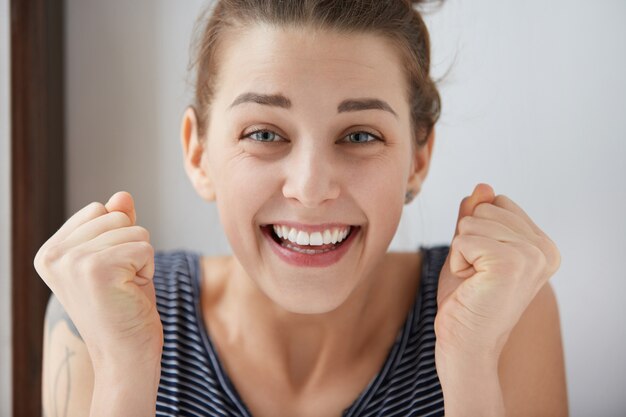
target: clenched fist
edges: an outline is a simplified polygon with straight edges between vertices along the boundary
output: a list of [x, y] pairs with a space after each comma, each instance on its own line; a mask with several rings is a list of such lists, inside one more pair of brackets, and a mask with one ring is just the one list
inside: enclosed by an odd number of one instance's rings
[[435, 330], [437, 337], [436, 349], [442, 358], [451, 352], [464, 352], [471, 357], [482, 358], [490, 357], [497, 361], [511, 332], [534, 297], [560, 266], [560, 254], [555, 244], [530, 218], [518, 205], [504, 195], [495, 196], [492, 188], [486, 184], [478, 184], [471, 196], [465, 198], [461, 203], [457, 225], [448, 256], [440, 274], [438, 294], [438, 311], [435, 321]]
[[152, 279], [154, 272], [154, 250], [149, 241], [149, 232], [136, 224], [136, 215], [132, 196], [126, 192], [117, 192], [105, 205], [95, 202], [88, 205], [73, 215], [39, 250], [34, 259], [34, 266], [40, 276], [56, 296], [76, 326], [87, 347], [95, 369], [113, 364], [119, 366], [160, 361], [163, 343], [163, 329], [156, 306], [155, 290]]

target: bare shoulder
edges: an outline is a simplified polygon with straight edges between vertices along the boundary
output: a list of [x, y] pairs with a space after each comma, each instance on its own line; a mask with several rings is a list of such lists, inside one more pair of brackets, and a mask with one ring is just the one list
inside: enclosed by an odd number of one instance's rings
[[233, 262], [232, 255], [225, 255], [221, 256], [202, 256], [200, 259], [200, 290], [201, 306], [205, 315], [205, 320], [212, 321], [209, 317], [213, 309], [221, 300], [230, 277]]
[[509, 416], [569, 416], [566, 380], [560, 322], [557, 300], [552, 286], [549, 281], [537, 294], [526, 310], [513, 330], [503, 350], [499, 363], [499, 375], [505, 403]]
[[407, 252], [394, 251], [392, 252], [386, 252], [384, 264], [386, 269], [405, 276], [414, 277], [419, 277], [421, 270], [423, 254], [421, 251]]

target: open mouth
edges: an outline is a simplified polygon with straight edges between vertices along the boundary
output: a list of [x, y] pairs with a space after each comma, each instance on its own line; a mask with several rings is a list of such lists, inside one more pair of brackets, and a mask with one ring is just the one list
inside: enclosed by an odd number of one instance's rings
[[350, 241], [352, 236], [361, 227], [357, 226], [350, 226], [346, 235], [332, 240], [341, 240], [334, 243], [325, 243], [318, 245], [299, 244], [285, 237], [278, 236], [273, 226], [274, 225], [265, 225], [260, 227], [265, 234], [266, 234], [278, 245], [291, 251], [303, 254], [312, 255], [321, 254], [337, 250]]

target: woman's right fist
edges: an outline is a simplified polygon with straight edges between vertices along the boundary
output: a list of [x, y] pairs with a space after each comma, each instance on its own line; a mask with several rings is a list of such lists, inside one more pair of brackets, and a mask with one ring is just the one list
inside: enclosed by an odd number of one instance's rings
[[160, 362], [163, 343], [163, 331], [156, 305], [156, 299], [153, 281], [154, 269], [154, 250], [149, 241], [149, 233], [145, 228], [135, 225], [136, 217], [132, 196], [126, 192], [117, 192], [105, 205], [95, 202], [88, 205], [73, 215], [39, 250], [34, 259], [34, 267], [65, 309], [83, 338], [96, 371], [101, 366], [114, 365], [131, 365], [140, 362]]

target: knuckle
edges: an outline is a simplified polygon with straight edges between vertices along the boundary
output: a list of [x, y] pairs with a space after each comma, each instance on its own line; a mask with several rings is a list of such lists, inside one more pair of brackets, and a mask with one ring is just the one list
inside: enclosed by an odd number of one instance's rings
[[545, 259], [545, 249], [543, 245], [529, 244], [528, 245], [529, 249], [531, 253], [533, 253], [536, 258], [540, 258]]
[[459, 226], [459, 232], [462, 233], [468, 232], [470, 228], [473, 223], [473, 220], [472, 216], [466, 216], [462, 218], [459, 221], [458, 228]]
[[150, 235], [149, 231], [145, 228], [141, 226], [133, 226], [141, 236], [142, 240], [147, 241], [151, 240], [150, 239]]
[[532, 271], [542, 271], [546, 268], [547, 264], [546, 256], [542, 249], [535, 245], [531, 244], [524, 244], [522, 248], [522, 254], [525, 258], [526, 265], [529, 265]]
[[132, 225], [131, 219], [125, 213], [118, 211], [113, 211], [108, 214], [117, 227], [127, 227]]
[[96, 219], [102, 216], [107, 214], [108, 212], [106, 208], [102, 203], [98, 202], [92, 202], [84, 207], [84, 208], [78, 211], [72, 215], [72, 218], [83, 218], [88, 221]]
[[45, 255], [44, 254], [45, 250], [42, 246], [35, 255], [33, 259], [33, 265], [35, 269], [36, 269], [38, 273], [43, 267], [45, 267], [46, 262], [43, 259]]
[[474, 215], [482, 217], [488, 217], [492, 205], [489, 203], [484, 202], [477, 205], [474, 210]]
[[41, 275], [43, 271], [47, 270], [51, 265], [63, 256], [63, 249], [58, 245], [44, 245], [39, 249], [34, 258], [33, 264], [37, 272]]
[[151, 251], [153, 250], [153, 246], [147, 241], [141, 241], [139, 243], [142, 249], [149, 251]]
[[556, 272], [560, 268], [561, 262], [561, 255], [559, 250], [554, 241], [547, 236], [541, 236], [542, 245], [547, 256], [547, 262], [549, 266], [551, 273]]
[[147, 241], [141, 241], [136, 243], [139, 247], [139, 251], [144, 254], [153, 257], [154, 255], [154, 249], [152, 245]]
[[106, 207], [101, 203], [99, 202], [93, 201], [95, 202], [92, 202], [86, 206], [87, 211], [96, 215], [99, 215], [107, 213]]
[[511, 202], [511, 199], [506, 196], [507, 195], [501, 194], [497, 194], [499, 195], [496, 195], [493, 201], [493, 204], [497, 206], [502, 207], [507, 204]]
[[81, 259], [84, 259], [84, 255], [82, 250], [81, 249], [80, 245], [73, 247], [62, 255], [62, 261], [68, 264], [74, 264], [78, 263]]
[[553, 246], [555, 246], [551, 239], [544, 234], [538, 234], [537, 239], [539, 244], [543, 249], [547, 251], [551, 251]]
[[463, 237], [462, 235], [458, 235], [452, 239], [450, 246], [451, 250], [458, 251], [460, 250], [460, 247], [463, 243]]

